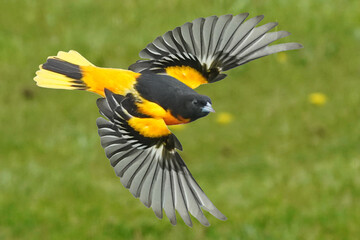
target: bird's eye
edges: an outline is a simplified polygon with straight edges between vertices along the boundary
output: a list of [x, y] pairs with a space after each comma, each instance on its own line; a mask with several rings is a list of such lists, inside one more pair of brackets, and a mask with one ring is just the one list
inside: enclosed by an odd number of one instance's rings
[[191, 102], [195, 105], [199, 104], [197, 103], [199, 102], [195, 99]]

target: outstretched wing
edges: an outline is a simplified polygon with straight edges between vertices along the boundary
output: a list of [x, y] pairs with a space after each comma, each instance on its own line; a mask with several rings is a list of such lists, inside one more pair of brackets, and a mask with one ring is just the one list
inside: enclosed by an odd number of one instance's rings
[[182, 150], [181, 144], [173, 134], [168, 130], [166, 125], [162, 119], [141, 118], [131, 115], [126, 108], [126, 98], [106, 90], [106, 98], [100, 98], [97, 102], [100, 113], [109, 120], [100, 117], [97, 120], [98, 131], [101, 138], [101, 144], [114, 169], [116, 174], [124, 186], [147, 207], [152, 207], [157, 217], [161, 219], [163, 216], [163, 208], [170, 221], [174, 226], [177, 223], [175, 209], [187, 225], [192, 227], [192, 223], [189, 212], [201, 223], [206, 226], [210, 225], [203, 213], [201, 208], [209, 212], [217, 218], [223, 220], [227, 219], [214, 205], [208, 198], [194, 179], [178, 153], [176, 149]]
[[278, 52], [302, 48], [302, 45], [298, 43], [285, 43], [268, 46], [273, 42], [290, 34], [286, 31], [268, 32], [279, 24], [272, 22], [258, 27], [254, 27], [265, 17], [263, 15], [255, 17], [245, 21], [249, 14], [243, 13], [235, 16], [231, 15], [215, 16], [195, 19], [192, 23], [188, 22], [181, 26], [158, 37], [144, 49], [139, 54], [141, 58], [149, 59], [151, 60], [139, 60], [128, 68], [131, 70], [137, 72], [165, 73], [176, 78], [192, 88], [195, 88], [202, 84], [215, 82], [227, 77], [223, 72], [256, 59], [262, 57]]

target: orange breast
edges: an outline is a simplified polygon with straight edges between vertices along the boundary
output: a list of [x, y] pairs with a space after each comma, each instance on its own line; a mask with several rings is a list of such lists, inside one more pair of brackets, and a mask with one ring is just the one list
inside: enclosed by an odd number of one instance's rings
[[176, 118], [169, 112], [171, 111], [167, 111], [164, 117], [163, 118], [166, 124], [169, 125], [173, 125], [182, 124], [190, 122], [190, 119], [185, 119], [179, 116]]
[[150, 116], [153, 118], [158, 119], [160, 118], [164, 120], [167, 125], [172, 125], [188, 123], [191, 119], [185, 119], [179, 116], [173, 116], [169, 110], [166, 110], [159, 105], [153, 102], [152, 102], [140, 97], [141, 101], [136, 103], [139, 112], [146, 115]]

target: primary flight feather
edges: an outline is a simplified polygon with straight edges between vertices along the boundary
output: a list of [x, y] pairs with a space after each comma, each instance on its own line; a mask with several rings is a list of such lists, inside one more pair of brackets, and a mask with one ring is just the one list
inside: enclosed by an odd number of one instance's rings
[[289, 35], [287, 31], [268, 32], [278, 24], [273, 22], [257, 27], [263, 16], [259, 16], [246, 20], [249, 14], [214, 16], [196, 19], [172, 30], [157, 38], [140, 52], [140, 57], [148, 60], [140, 60], [130, 66], [128, 70], [96, 67], [75, 51], [59, 52], [55, 57], [49, 57], [36, 73], [35, 81], [39, 87], [76, 90], [84, 90], [96, 93], [103, 96], [96, 101], [100, 112], [106, 119], [99, 117], [97, 121], [98, 131], [105, 153], [121, 182], [137, 198], [147, 207], [151, 207], [158, 218], [163, 218], [163, 209], [172, 224], [177, 224], [176, 210], [187, 226], [192, 226], [191, 214], [201, 223], [206, 226], [210, 225], [202, 210], [206, 210], [221, 221], [227, 219], [209, 199], [194, 179], [178, 152], [182, 147], [180, 142], [167, 126], [188, 123], [214, 112], [210, 98], [197, 93], [194, 89], [202, 84], [215, 82], [227, 77], [223, 72], [261, 57], [278, 52], [302, 48], [300, 43], [287, 43], [268, 45], [275, 41]]

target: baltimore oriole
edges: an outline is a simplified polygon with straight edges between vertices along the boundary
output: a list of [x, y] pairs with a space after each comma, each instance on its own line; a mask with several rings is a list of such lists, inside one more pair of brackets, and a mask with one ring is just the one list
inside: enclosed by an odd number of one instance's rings
[[245, 21], [249, 14], [243, 13], [235, 16], [231, 15], [215, 16], [196, 19], [172, 30], [157, 38], [140, 52], [140, 57], [150, 60], [140, 60], [130, 66], [128, 70], [96, 67], [75, 51], [59, 52], [57, 56], [49, 57], [36, 73], [35, 80], [38, 86], [47, 88], [84, 90], [96, 93], [102, 96], [97, 102], [100, 112], [107, 120], [101, 117], [97, 119], [98, 132], [101, 138], [101, 144], [117, 175], [124, 186], [147, 207], [152, 207], [157, 217], [161, 219], [164, 211], [172, 224], [177, 224], [175, 209], [188, 226], [193, 226], [189, 212], [205, 226], [210, 225], [202, 211], [204, 209], [220, 220], [226, 220], [225, 216], [220, 212], [208, 198], [194, 179], [177, 151], [182, 149], [180, 142], [168, 128], [167, 125], [188, 123], [214, 112], [210, 98], [199, 94], [193, 90], [202, 84], [215, 82], [227, 77], [223, 72], [261, 57], [278, 52], [302, 48], [300, 43], [285, 43], [268, 46], [273, 42], [290, 34], [286, 31], [270, 32], [278, 23], [272, 22], [255, 28], [264, 16], [257, 16]]

